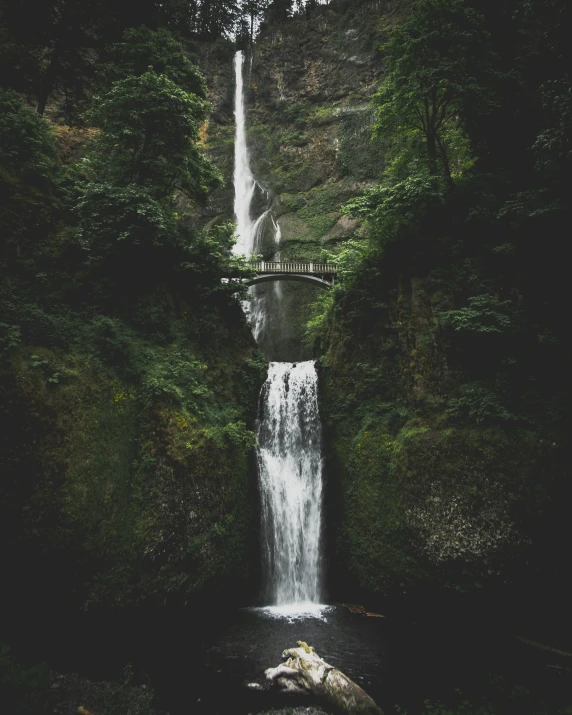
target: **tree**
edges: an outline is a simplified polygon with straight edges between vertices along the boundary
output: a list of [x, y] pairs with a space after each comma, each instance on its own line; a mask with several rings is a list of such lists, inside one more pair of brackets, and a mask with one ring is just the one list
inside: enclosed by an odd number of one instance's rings
[[94, 69], [95, 49], [98, 45], [98, 29], [106, 0], [96, 0], [92, 3], [84, 3], [77, 0], [22, 0], [19, 2], [5, 3], [1, 9], [2, 31], [5, 38], [2, 47], [2, 64], [9, 60], [13, 62], [3, 74], [4, 84], [36, 97], [37, 110], [40, 115], [44, 113], [48, 99], [57, 91], [61, 97], [62, 110], [68, 114], [78, 113], [77, 105], [85, 99], [87, 90], [95, 75]]
[[181, 44], [175, 40], [170, 32], [163, 28], [155, 30], [142, 26], [128, 30], [124, 33], [123, 42], [112, 45], [108, 50], [108, 62], [103, 71], [104, 78], [110, 84], [129, 76], [139, 77], [150, 69], [157, 74], [164, 75], [184, 90], [202, 98], [206, 98], [206, 82], [199, 70], [187, 57]]
[[250, 24], [250, 41], [253, 42], [256, 22], [261, 18], [268, 4], [268, 0], [243, 0], [241, 8], [242, 12], [246, 14], [249, 18]]
[[159, 199], [168, 199], [178, 190], [193, 199], [202, 199], [212, 187], [220, 181], [218, 171], [201, 153], [197, 146], [200, 126], [210, 105], [195, 95], [184, 91], [165, 75], [159, 75], [151, 70], [138, 77], [132, 77], [116, 82], [109, 91], [96, 97], [88, 116], [89, 121], [103, 132], [95, 139], [86, 159], [86, 169], [91, 180], [123, 187], [132, 184], [143, 187]]
[[101, 131], [92, 141], [84, 159], [77, 167], [80, 175], [69, 201], [77, 220], [73, 231], [76, 242], [85, 252], [85, 262], [90, 272], [90, 283], [101, 299], [127, 306], [135, 295], [141, 295], [163, 280], [173, 281], [177, 270], [186, 259], [187, 243], [192, 237], [185, 229], [181, 218], [189, 202], [203, 201], [210, 189], [222, 182], [219, 172], [201, 153], [197, 144], [201, 124], [209, 104], [194, 94], [186, 92], [166, 76], [149, 71], [138, 77], [134, 76], [115, 82], [110, 89], [95, 98], [87, 119]]
[[197, 32], [204, 37], [213, 38], [226, 34], [232, 31], [239, 13], [239, 8], [236, 0], [209, 0], [206, 2], [201, 2], [198, 13]]
[[54, 178], [56, 171], [56, 144], [54, 135], [49, 124], [30, 108], [25, 106], [20, 96], [13, 90], [0, 90], [0, 233], [3, 238], [3, 252], [5, 258], [14, 256], [24, 258], [24, 245], [33, 244], [52, 227], [55, 219], [55, 193]]
[[411, 132], [418, 133], [423, 138], [429, 172], [436, 176], [441, 168], [447, 184], [452, 185], [451, 168], [447, 144], [447, 134], [456, 131], [467, 104], [479, 101], [490, 101], [477, 80], [476, 58], [482, 56], [487, 37], [481, 26], [482, 18], [461, 0], [422, 0], [410, 20], [394, 29], [389, 40], [382, 48], [386, 58], [388, 70], [384, 80], [374, 99], [377, 110], [376, 132], [378, 136]]

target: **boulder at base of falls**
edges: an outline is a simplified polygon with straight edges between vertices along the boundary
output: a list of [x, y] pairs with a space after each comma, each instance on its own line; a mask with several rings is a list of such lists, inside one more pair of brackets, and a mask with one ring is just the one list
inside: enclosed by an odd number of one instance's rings
[[304, 642], [299, 641], [297, 648], [287, 649], [281, 654], [285, 662], [276, 667], [265, 670], [266, 678], [282, 691], [296, 695], [309, 695], [314, 697], [327, 709], [337, 713], [346, 714], [360, 713], [370, 715], [383, 715], [381, 710], [366, 692], [341, 672], [321, 659], [315, 651]]

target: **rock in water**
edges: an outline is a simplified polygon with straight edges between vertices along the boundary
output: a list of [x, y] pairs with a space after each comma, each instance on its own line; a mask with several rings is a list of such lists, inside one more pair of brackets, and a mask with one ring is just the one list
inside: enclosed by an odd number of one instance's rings
[[266, 678], [271, 681], [284, 692], [295, 694], [315, 696], [325, 707], [339, 713], [347, 714], [360, 713], [370, 715], [383, 715], [381, 710], [366, 692], [340, 671], [327, 663], [304, 642], [299, 641], [297, 648], [287, 649], [281, 654], [285, 662], [275, 668], [265, 670]]

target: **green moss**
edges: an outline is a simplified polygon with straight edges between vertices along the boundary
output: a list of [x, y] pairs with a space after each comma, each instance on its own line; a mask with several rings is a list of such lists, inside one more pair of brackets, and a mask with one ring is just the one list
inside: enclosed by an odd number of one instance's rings
[[[362, 387], [364, 395], [348, 394], [349, 385], [341, 381], [342, 374], [325, 369], [322, 379], [322, 414], [330, 429], [341, 515], [337, 532], [337, 543], [340, 572], [350, 579], [356, 589], [374, 593], [405, 583], [429, 580], [462, 590], [478, 587], [505, 572], [517, 553], [530, 545], [530, 511], [541, 513], [548, 505], [545, 487], [551, 482], [548, 453], [549, 449], [538, 433], [525, 429], [505, 429], [447, 424], [443, 416], [444, 401], [427, 401], [428, 412], [384, 404], [377, 404], [364, 381], [365, 372], [352, 377], [353, 389]], [[358, 400], [360, 405], [350, 417], [347, 413], [348, 405]]]
[[423, 575], [423, 568], [409, 546], [409, 536], [399, 496], [399, 484], [391, 469], [391, 462], [394, 445], [391, 435], [375, 429], [363, 431], [350, 443], [349, 439], [335, 439], [334, 446], [336, 460], [340, 466], [340, 498], [342, 506], [342, 517], [338, 533], [338, 552], [342, 560], [343, 566], [356, 590], [365, 590], [373, 593], [381, 591], [398, 582], [416, 580]]
[[[167, 319], [176, 337], [171, 344], [156, 343], [109, 318], [83, 327], [81, 344], [64, 349], [19, 345], [1, 371], [3, 393], [14, 417], [17, 441], [4, 447], [0, 456], [6, 477], [4, 509], [16, 509], [14, 537], [43, 552], [47, 561], [55, 563], [70, 549], [81, 564], [82, 574], [73, 573], [82, 585], [77, 597], [85, 603], [125, 604], [171, 597], [182, 601], [212, 591], [224, 592], [232, 582], [235, 594], [249, 585], [255, 480], [250, 457], [254, 441], [252, 425], [265, 365], [256, 353], [248, 329], [243, 322], [221, 322], [211, 331], [209, 344], [204, 348], [186, 338], [181, 324], [172, 315]], [[25, 464], [20, 456], [32, 434], [36, 448]]]

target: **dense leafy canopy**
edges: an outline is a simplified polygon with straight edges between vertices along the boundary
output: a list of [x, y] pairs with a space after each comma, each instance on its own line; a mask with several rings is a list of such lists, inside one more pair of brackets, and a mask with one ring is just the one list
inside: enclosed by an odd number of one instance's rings
[[150, 71], [140, 76], [132, 76], [114, 83], [109, 91], [94, 98], [92, 107], [87, 116], [89, 122], [103, 131], [94, 140], [86, 158], [86, 171], [93, 180], [124, 186], [131, 183], [146, 187], [159, 198], [170, 196], [177, 190], [195, 198], [201, 198], [216, 183], [218, 176], [214, 169], [202, 156], [196, 146], [201, 121], [204, 117], [208, 105], [195, 95], [187, 93], [166, 76]]
[[377, 111], [376, 135], [381, 138], [391, 136], [395, 141], [399, 136], [405, 144], [417, 141], [423, 145], [427, 164], [432, 175], [442, 172], [449, 185], [456, 169], [453, 143], [464, 113], [478, 107], [482, 113], [487, 102], [494, 102], [494, 96], [484, 90], [478, 79], [484, 72], [482, 56], [487, 56], [488, 38], [483, 28], [483, 18], [461, 0], [442, 0], [434, 3], [420, 3], [418, 10], [409, 21], [396, 28], [382, 48], [388, 64], [388, 73], [374, 99]]

